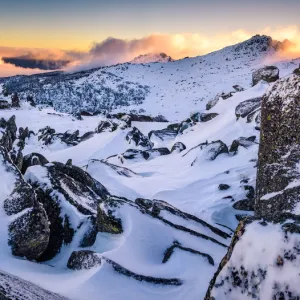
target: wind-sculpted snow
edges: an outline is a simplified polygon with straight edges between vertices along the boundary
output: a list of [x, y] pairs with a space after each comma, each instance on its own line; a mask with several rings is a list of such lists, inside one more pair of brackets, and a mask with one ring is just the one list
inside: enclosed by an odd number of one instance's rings
[[[25, 77], [15, 77], [1, 81], [0, 89], [10, 108], [0, 109], [0, 142], [3, 148], [0, 166], [1, 179], [0, 190], [0, 270], [29, 281], [50, 291], [75, 300], [121, 300], [125, 299], [162, 300], [189, 300], [204, 299], [208, 289], [218, 296], [240, 283], [235, 293], [247, 293], [247, 284], [259, 296], [258, 288], [268, 287], [272, 275], [282, 282], [273, 288], [275, 300], [283, 295], [299, 296], [291, 289], [286, 289], [286, 282], [295, 280], [287, 275], [290, 264], [298, 264], [297, 235], [299, 231], [297, 210], [286, 210], [283, 223], [271, 224], [255, 219], [256, 176], [257, 168], [260, 131], [264, 132], [268, 117], [263, 110], [267, 102], [265, 94], [268, 89], [270, 103], [285, 99], [281, 106], [284, 114], [290, 110], [295, 94], [292, 90], [297, 77], [280, 79], [274, 83], [261, 80], [252, 87], [252, 72], [262, 67], [266, 58], [271, 58], [280, 46], [267, 37], [256, 36], [246, 42], [200, 57], [165, 63], [125, 64], [69, 74], [59, 72]], [[293, 147], [290, 154], [279, 162], [287, 160], [294, 173], [288, 173], [292, 180], [287, 187], [297, 191], [297, 148]], [[261, 196], [261, 210], [266, 211], [263, 204], [277, 199], [286, 190], [266, 190], [257, 183]], [[279, 70], [279, 76], [284, 77], [298, 67], [298, 60], [275, 63]], [[11, 94], [16, 89], [21, 107], [11, 107]], [[295, 108], [291, 114], [293, 120], [284, 132], [297, 136], [290, 125], [297, 123]], [[254, 252], [262, 254], [261, 270], [253, 265]], [[235, 248], [238, 259], [250, 264], [241, 268], [235, 261]], [[57, 110], [41, 104], [51, 102]], [[223, 285], [217, 290], [212, 279]], [[294, 267], [290, 275], [296, 277]], [[271, 253], [266, 258], [264, 249]], [[268, 244], [269, 236], [275, 240]], [[255, 291], [258, 279], [261, 284]], [[27, 288], [22, 286], [26, 296]]]

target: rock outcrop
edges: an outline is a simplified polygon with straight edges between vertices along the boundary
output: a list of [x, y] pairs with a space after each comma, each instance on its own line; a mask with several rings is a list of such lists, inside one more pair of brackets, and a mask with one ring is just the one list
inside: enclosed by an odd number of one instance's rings
[[79, 251], [73, 251], [68, 261], [67, 266], [69, 269], [76, 270], [90, 269], [101, 265], [101, 256], [96, 253], [92, 251], [87, 250], [83, 250]]
[[300, 228], [299, 224], [300, 218], [300, 168], [300, 75], [294, 74], [279, 80], [271, 87], [263, 98], [261, 124], [261, 132], [257, 178], [257, 186], [255, 204], [253, 200], [254, 194], [254, 189], [248, 188], [248, 199], [239, 201], [234, 204], [234, 209], [255, 210], [255, 217], [243, 218], [236, 231], [228, 251], [220, 264], [219, 268], [211, 282], [205, 300], [240, 299], [300, 299], [299, 284], [300, 244]]
[[130, 130], [126, 136], [126, 139], [130, 145], [132, 142], [135, 146], [143, 148], [150, 149], [152, 148], [152, 144], [148, 137], [147, 137], [144, 135], [142, 133], [138, 128], [134, 127], [133, 128], [131, 131]]
[[6, 150], [2, 147], [0, 147], [0, 171], [3, 188], [0, 199], [4, 205], [5, 213], [9, 216], [17, 215], [12, 222], [8, 221], [8, 243], [11, 247], [13, 255], [24, 257], [31, 259], [38, 259], [45, 250], [48, 245], [50, 233], [49, 228], [49, 222], [45, 211], [42, 205], [38, 202], [37, 197], [32, 187], [25, 182], [20, 172], [12, 162]]
[[247, 100], [246, 100], [240, 103], [236, 108], [235, 113], [237, 118], [241, 118], [240, 117], [244, 118], [246, 117], [253, 112], [262, 105], [261, 104], [262, 99], [259, 97], [251, 99]]
[[[40, 203], [42, 203], [50, 222], [50, 233], [49, 242], [47, 248], [39, 258], [40, 262], [53, 258], [59, 252], [62, 245], [71, 243], [76, 232], [81, 229], [81, 224], [88, 221], [89, 218], [96, 215], [98, 202], [106, 198], [109, 194], [105, 187], [80, 168], [69, 164], [64, 164], [56, 162], [41, 166], [33, 166], [27, 170], [24, 177], [34, 188]], [[85, 228], [90, 231], [88, 227]]]
[[17, 277], [7, 273], [0, 271], [0, 300], [14, 300], [18, 299], [27, 300], [68, 300], [68, 299], [55, 293], [46, 290], [30, 282]]
[[257, 84], [258, 82], [262, 80], [267, 82], [269, 83], [274, 82], [279, 79], [279, 70], [277, 67], [273, 66], [267, 66], [263, 68], [261, 68], [259, 69], [252, 74], [252, 82], [253, 86]]

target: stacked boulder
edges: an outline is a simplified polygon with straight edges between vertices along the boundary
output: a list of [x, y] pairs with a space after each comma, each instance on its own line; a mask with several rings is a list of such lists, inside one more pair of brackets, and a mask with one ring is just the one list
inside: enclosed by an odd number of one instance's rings
[[240, 222], [226, 256], [222, 260], [218, 270], [211, 282], [205, 300], [236, 299], [300, 299], [299, 284], [300, 244], [300, 196], [300, 76], [294, 73], [288, 77], [279, 80], [271, 87], [263, 98], [262, 104], [261, 131], [255, 205], [255, 217], [247, 217]]

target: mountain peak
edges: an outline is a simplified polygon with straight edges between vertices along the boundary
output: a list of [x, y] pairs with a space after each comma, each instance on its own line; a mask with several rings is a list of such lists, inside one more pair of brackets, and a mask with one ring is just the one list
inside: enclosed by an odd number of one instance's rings
[[157, 62], [161, 63], [165, 63], [170, 62], [175, 60], [171, 58], [171, 57], [164, 53], [147, 53], [149, 54], [140, 55], [134, 58], [130, 63], [135, 64], [150, 63]]

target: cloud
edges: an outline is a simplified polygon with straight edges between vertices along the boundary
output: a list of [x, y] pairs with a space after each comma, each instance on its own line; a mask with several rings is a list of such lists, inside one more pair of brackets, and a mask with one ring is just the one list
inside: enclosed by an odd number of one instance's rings
[[67, 66], [70, 61], [68, 60], [59, 60], [39, 59], [26, 55], [22, 56], [16, 57], [2, 57], [3, 62], [7, 64], [11, 64], [17, 67], [19, 67], [29, 69], [37, 69], [35, 68], [42, 70], [56, 70], [61, 69]]
[[[209, 36], [204, 34], [194, 33], [166, 34], [155, 33], [142, 38], [129, 40], [110, 37], [101, 42], [93, 44], [89, 51], [84, 52], [78, 51], [64, 51], [56, 49], [28, 49], [0, 47], [0, 59], [4, 57], [4, 61], [12, 63], [16, 66], [21, 67], [47, 69], [62, 68], [69, 72], [127, 62], [142, 54], [163, 52], [175, 59], [179, 59], [187, 56], [194, 57], [192, 56], [202, 55], [245, 40], [258, 33], [272, 36], [274, 39], [282, 41], [288, 39], [291, 43], [286, 42], [284, 50], [276, 59], [290, 58], [300, 56], [300, 31], [298, 26], [292, 25], [287, 27], [280, 27], [274, 28], [268, 27], [264, 28], [258, 32], [252, 32], [244, 29], [240, 29], [230, 32], [221, 33]], [[2, 64], [0, 67], [0, 77], [2, 74], [2, 68], [8, 64]], [[23, 70], [19, 67], [17, 71]], [[35, 73], [37, 69], [32, 69]]]

